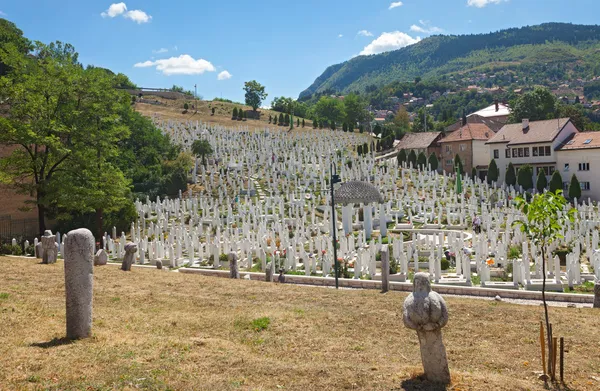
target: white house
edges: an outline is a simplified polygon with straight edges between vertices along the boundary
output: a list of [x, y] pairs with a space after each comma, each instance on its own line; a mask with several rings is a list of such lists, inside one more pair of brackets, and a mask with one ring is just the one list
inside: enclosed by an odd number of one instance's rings
[[582, 191], [582, 199], [586, 200], [590, 198], [595, 201], [600, 201], [600, 132], [581, 132], [575, 134], [567, 140], [556, 150], [557, 160], [557, 170], [561, 170], [560, 171], [566, 191], [570, 183], [572, 175], [575, 174], [579, 180]]
[[528, 164], [534, 167], [534, 184], [538, 174], [543, 172], [550, 181], [550, 177], [557, 168], [557, 156], [556, 149], [575, 134], [580, 133], [569, 118], [535, 121], [530, 122], [525, 119], [521, 123], [504, 125], [486, 144], [489, 148], [491, 157], [495, 160], [499, 170], [498, 184], [504, 184], [507, 166], [511, 161], [517, 171], [520, 166]]

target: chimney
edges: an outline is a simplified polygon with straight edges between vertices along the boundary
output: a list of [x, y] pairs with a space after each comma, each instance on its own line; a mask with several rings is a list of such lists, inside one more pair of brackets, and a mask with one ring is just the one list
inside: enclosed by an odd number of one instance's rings
[[495, 99], [495, 111], [498, 112], [499, 110], [499, 103], [498, 99]]
[[523, 119], [522, 122], [522, 130], [525, 132], [529, 130], [529, 119]]

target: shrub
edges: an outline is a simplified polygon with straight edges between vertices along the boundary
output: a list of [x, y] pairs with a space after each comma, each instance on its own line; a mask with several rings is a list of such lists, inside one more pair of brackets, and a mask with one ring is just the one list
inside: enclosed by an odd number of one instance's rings
[[184, 104], [184, 110], [186, 110], [186, 112], [189, 108], [189, 106], [187, 102], [185, 103]]
[[220, 254], [219, 258], [219, 262], [221, 263], [228, 262], [228, 255], [226, 254]]
[[450, 262], [445, 258], [442, 258], [441, 263], [441, 269], [444, 270], [448, 270], [450, 266]]

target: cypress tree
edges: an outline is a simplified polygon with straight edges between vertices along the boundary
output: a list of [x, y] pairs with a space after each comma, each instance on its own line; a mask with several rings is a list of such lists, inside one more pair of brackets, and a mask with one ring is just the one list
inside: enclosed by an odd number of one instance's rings
[[244, 115], [245, 111], [241, 109], [239, 109], [238, 112], [238, 120], [242, 120], [244, 117]]
[[427, 164], [427, 158], [424, 152], [420, 152], [417, 159], [417, 164], [419, 168], [423, 170], [426, 168]]
[[471, 176], [474, 181], [477, 176], [477, 171], [475, 167], [473, 167], [471, 172]]
[[363, 153], [363, 147], [362, 145], [358, 145], [357, 148], [357, 153], [360, 157]]
[[289, 114], [286, 114], [285, 116], [285, 120], [284, 124], [285, 126], [289, 126], [290, 122], [290, 118]]
[[363, 133], [364, 131], [364, 129], [362, 125], [359, 125], [359, 133]]
[[488, 183], [491, 184], [498, 181], [499, 174], [499, 170], [495, 161], [495, 159], [492, 159], [489, 165], [487, 179]]
[[297, 122], [297, 127], [300, 127], [300, 120], [298, 117]]
[[457, 166], [458, 167], [458, 171], [462, 174], [460, 175], [464, 175], [464, 169], [461, 158], [460, 157], [457, 153], [455, 156], [454, 163], [455, 171]]
[[555, 194], [558, 190], [563, 190], [563, 182], [562, 177], [559, 171], [555, 170], [551, 178], [549, 187], [549, 191]]
[[398, 166], [400, 166], [401, 167], [403, 163], [406, 163], [407, 159], [407, 155], [405, 150], [403, 149], [401, 149], [398, 154], [397, 156]]
[[533, 182], [533, 171], [531, 165], [525, 165], [520, 167], [517, 174], [517, 181], [520, 186], [526, 191], [531, 189], [534, 187]]
[[269, 125], [272, 121], [272, 117], [273, 116], [269, 115]]
[[438, 170], [439, 162], [437, 157], [433, 151], [430, 156], [428, 161], [430, 168], [432, 171], [436, 171]]
[[283, 126], [284, 122], [284, 118], [283, 113], [280, 113], [278, 121], [279, 121], [279, 125], [282, 126]]
[[539, 173], [536, 181], [536, 188], [539, 193], [543, 193], [546, 188], [548, 184], [548, 182], [546, 178], [545, 174], [543, 171]]
[[506, 185], [512, 186], [516, 186], [517, 181], [516, 180], [516, 176], [515, 169], [511, 161], [508, 166], [506, 171], [505, 180]]
[[573, 174], [569, 187], [568, 191], [568, 195], [571, 200], [574, 200], [576, 197], [578, 201], [579, 200], [581, 199], [581, 187], [577, 177], [575, 174]]
[[409, 154], [407, 159], [409, 166], [413, 167], [411, 168], [416, 168], [417, 158], [417, 156], [414, 150], [411, 150]]
[[305, 119], [302, 119], [302, 128], [306, 127], [305, 126]]
[[366, 143], [364, 143], [363, 146], [363, 155], [365, 155], [369, 152], [368, 148], [368, 144]]
[[238, 113], [238, 111], [236, 107], [234, 107], [232, 114], [232, 118], [233, 120], [237, 119]]
[[345, 132], [347, 132], [347, 126], [345, 122], [344, 122], [342, 126], [342, 130]]

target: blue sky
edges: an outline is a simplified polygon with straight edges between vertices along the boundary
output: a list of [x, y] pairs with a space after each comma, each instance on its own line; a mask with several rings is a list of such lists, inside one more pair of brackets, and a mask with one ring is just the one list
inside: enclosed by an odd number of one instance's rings
[[269, 104], [274, 96], [296, 96], [306, 88], [330, 65], [341, 62], [361, 53], [369, 54], [401, 47], [436, 33], [449, 34], [481, 33], [507, 28], [553, 21], [596, 25], [600, 11], [600, 0], [404, 0], [400, 2], [375, 0], [304, 0], [295, 2], [283, 0], [229, 1], [179, 0], [127, 0], [123, 2], [98, 0], [33, 0], [25, 1], [0, 1], [0, 16], [13, 21], [31, 39], [46, 42], [57, 40], [72, 43], [80, 54], [80, 61], [127, 74], [137, 84], [144, 87], [169, 87], [176, 84], [191, 90], [197, 84], [199, 94], [208, 99], [221, 96], [238, 101], [243, 101], [243, 82], [255, 79], [267, 87]]

